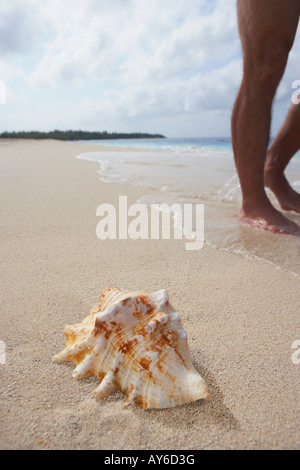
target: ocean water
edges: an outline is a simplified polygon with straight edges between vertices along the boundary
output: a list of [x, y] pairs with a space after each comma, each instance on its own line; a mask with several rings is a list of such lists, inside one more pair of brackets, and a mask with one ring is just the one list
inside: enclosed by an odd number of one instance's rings
[[[99, 162], [99, 178], [105, 182], [137, 185], [144, 188], [144, 194], [138, 202], [147, 204], [158, 203], [203, 203], [205, 208], [205, 242], [220, 249], [230, 251], [238, 255], [259, 259], [300, 276], [300, 239], [292, 236], [276, 235], [267, 232], [241, 227], [237, 217], [241, 203], [241, 192], [234, 162], [231, 138], [183, 138], [181, 139], [136, 139], [104, 141], [87, 141], [91, 146], [91, 151], [78, 156], [78, 158]], [[287, 167], [286, 175], [294, 188], [300, 192], [300, 151]], [[122, 151], [99, 152], [92, 150], [95, 145], [122, 147]], [[288, 212], [286, 216], [300, 224], [300, 215]], [[271, 192], [267, 190], [269, 196], [275, 207], [279, 209], [279, 205]]]

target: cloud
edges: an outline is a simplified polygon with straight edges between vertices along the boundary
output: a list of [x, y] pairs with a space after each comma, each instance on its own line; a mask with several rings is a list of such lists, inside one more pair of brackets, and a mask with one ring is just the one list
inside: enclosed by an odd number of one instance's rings
[[[232, 9], [222, 8], [225, 2], [219, 1], [212, 12], [195, 16], [184, 13], [185, 8], [182, 2], [177, 3], [178, 15], [183, 20], [177, 25], [175, 19], [169, 23], [168, 29], [162, 34], [156, 47], [146, 53], [138, 50], [120, 67], [124, 72], [128, 82], [135, 81], [170, 81], [179, 77], [184, 78], [194, 74], [213, 57], [215, 61], [231, 58], [239, 52], [239, 43], [236, 31], [236, 19]], [[229, 2], [233, 7], [233, 2]]]
[[105, 90], [100, 97], [92, 98], [79, 95], [77, 100], [73, 101], [69, 100], [61, 102], [60, 106], [54, 104], [44, 115], [56, 116], [54, 125], [64, 128], [68, 128], [71, 121], [76, 128], [83, 128], [92, 130], [99, 129], [111, 131], [117, 130], [128, 133], [134, 129], [139, 131], [160, 132], [170, 135], [190, 136], [201, 131], [201, 135], [210, 135], [217, 131], [221, 135], [228, 135], [231, 108], [240, 83], [242, 64], [240, 59], [231, 62], [215, 71], [197, 75], [186, 81], [177, 80], [166, 86], [158, 83], [150, 88], [141, 84], [128, 86], [123, 90]]
[[[30, 85], [34, 88], [58, 87], [64, 84], [85, 84], [87, 90], [92, 82], [97, 82], [99, 89], [98, 94], [93, 101], [89, 95], [79, 99], [73, 108], [76, 115], [87, 112], [89, 116], [101, 117], [109, 121], [118, 120], [119, 116], [127, 120], [168, 117], [190, 114], [209, 109], [219, 110], [231, 105], [240, 75], [240, 62], [236, 59], [241, 51], [236, 25], [235, 4], [233, 0], [208, 2], [204, 0], [190, 0], [188, 8], [185, 1], [155, 0], [149, 2], [145, 0], [129, 0], [116, 3], [114, 9], [105, 2], [88, 0], [76, 10], [72, 10], [67, 0], [59, 10], [53, 3], [52, 16], [48, 18], [55, 28], [55, 36], [47, 45], [46, 52], [29, 78]], [[65, 9], [70, 11], [67, 16]]]
[[37, 40], [42, 33], [41, 25], [39, 19], [39, 15], [37, 13], [39, 9], [35, 10], [36, 3], [35, 1], [27, 0], [27, 2], [19, 0], [1, 0], [0, 9], [0, 53], [2, 57], [8, 57], [15, 54], [20, 54], [29, 53], [35, 46]]
[[0, 60], [0, 79], [6, 82], [11, 80], [18, 75], [22, 75], [22, 70], [17, 66], [2, 58]]
[[[228, 119], [242, 76], [241, 46], [238, 34], [236, 14], [236, 0], [140, 0], [48, 0], [44, 2], [37, 0], [1, 0], [0, 11], [0, 78], [9, 81], [8, 85], [14, 88], [15, 103], [18, 99], [21, 106], [13, 108], [10, 121], [20, 128], [30, 127], [61, 128], [80, 127], [92, 129], [123, 130], [146, 130], [160, 126], [155, 131], [167, 132], [163, 128], [171, 129], [173, 135], [190, 135], [199, 120], [203, 123], [203, 133], [208, 132], [213, 119]], [[289, 100], [292, 81], [300, 78], [298, 61], [300, 50], [298, 34], [288, 67], [277, 94], [277, 101], [283, 110]], [[229, 126], [227, 121], [219, 132], [227, 132]], [[9, 110], [7, 106], [7, 123]]]
[[86, 0], [78, 5], [76, 10], [70, 8], [70, 1], [63, 2], [58, 15], [57, 4], [53, 3], [51, 20], [56, 31], [55, 38], [49, 43], [45, 54], [30, 77], [31, 86], [51, 85], [56, 86], [64, 82], [79, 82], [83, 80], [106, 80], [113, 77], [125, 83], [152, 81], [167, 81], [186, 74], [192, 74], [213, 55], [216, 59], [232, 57], [237, 52], [239, 45], [236, 29], [234, 2], [218, 0], [213, 11], [209, 11], [205, 0], [190, 0], [188, 9], [185, 1], [155, 0], [149, 2], [145, 0], [131, 0], [115, 2], [108, 7], [107, 2]]

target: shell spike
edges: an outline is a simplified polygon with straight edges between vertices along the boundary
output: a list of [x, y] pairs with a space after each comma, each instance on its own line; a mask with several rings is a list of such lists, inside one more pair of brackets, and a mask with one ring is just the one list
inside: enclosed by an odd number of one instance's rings
[[93, 395], [100, 399], [104, 398], [117, 388], [114, 382], [114, 376], [112, 372], [109, 372], [103, 379], [100, 385], [93, 391]]
[[164, 289], [162, 289], [152, 293], [149, 295], [149, 299], [153, 302], [159, 307], [166, 306], [166, 305], [169, 301], [169, 297], [168, 292]]
[[[76, 362], [72, 360], [79, 354], [85, 350], [86, 343], [86, 339], [83, 339], [74, 345], [68, 346], [62, 351], [53, 357], [53, 362]], [[68, 341], [68, 336], [67, 338], [67, 343]]]

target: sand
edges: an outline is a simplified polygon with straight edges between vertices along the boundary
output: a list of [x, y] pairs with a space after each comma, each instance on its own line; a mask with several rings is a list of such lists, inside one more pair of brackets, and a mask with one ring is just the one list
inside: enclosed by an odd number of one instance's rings
[[[77, 154], [91, 150], [87, 144], [48, 141], [2, 141], [0, 145], [1, 253], [1, 302], [0, 339], [6, 343], [6, 364], [0, 365], [0, 449], [190, 449], [296, 449], [300, 447], [299, 409], [299, 367], [292, 362], [292, 342], [300, 339], [299, 304], [299, 278], [262, 261], [249, 259], [204, 245], [202, 251], [186, 252], [183, 240], [99, 240], [96, 235], [96, 207], [103, 202], [118, 204], [118, 195], [127, 195], [130, 205], [144, 192], [141, 188], [102, 183], [97, 174], [98, 164], [76, 159]], [[209, 402], [200, 401], [171, 409], [145, 411], [134, 407], [122, 408], [125, 399], [121, 393], [115, 392], [102, 401], [94, 400], [92, 392], [99, 382], [94, 376], [77, 382], [71, 376], [73, 364], [52, 364], [52, 356], [64, 348], [63, 328], [67, 324], [81, 321], [98, 300], [101, 289], [110, 285], [133, 289], [152, 290], [167, 288], [173, 304], [182, 316], [195, 366], [208, 382], [212, 397]]]

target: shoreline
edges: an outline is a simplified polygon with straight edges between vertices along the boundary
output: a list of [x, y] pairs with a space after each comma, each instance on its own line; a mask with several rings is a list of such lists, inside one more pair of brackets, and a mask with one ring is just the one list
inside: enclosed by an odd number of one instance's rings
[[[1, 249], [2, 268], [0, 338], [6, 345], [6, 365], [0, 365], [0, 449], [217, 449], [299, 449], [299, 367], [292, 362], [292, 344], [299, 331], [299, 280], [291, 274], [267, 264], [216, 249], [206, 245], [199, 252], [189, 253], [184, 249], [184, 240], [99, 240], [96, 235], [96, 207], [103, 202], [117, 204], [119, 195], [126, 194], [130, 205], [143, 195], [145, 189], [122, 184], [101, 182], [97, 173], [98, 164], [74, 158], [86, 147], [86, 151], [124, 151], [124, 148], [95, 146], [66, 142], [17, 140], [0, 145]], [[123, 288], [149, 291], [167, 288], [171, 302], [181, 314], [194, 365], [207, 381], [212, 395], [211, 402], [197, 402], [171, 409], [146, 411], [132, 407], [123, 410], [124, 396], [116, 392], [98, 402], [91, 395], [98, 381], [94, 376], [78, 382], [72, 379], [73, 364], [52, 364], [52, 356], [64, 348], [64, 325], [81, 321], [98, 301], [101, 289], [116, 285]]]
[[[210, 150], [206, 147], [202, 147], [190, 153], [184, 150], [173, 150], [130, 148], [125, 147], [119, 148], [112, 146], [109, 151], [104, 146], [102, 151], [93, 144], [88, 152], [80, 153], [77, 158], [93, 162], [97, 161], [99, 165], [98, 175], [102, 183], [127, 184], [140, 188], [144, 188], [144, 194], [137, 202], [141, 203], [148, 207], [154, 204], [180, 204], [182, 213], [185, 204], [205, 204], [205, 237], [206, 243], [219, 249], [255, 259], [259, 259], [292, 273], [300, 279], [300, 267], [299, 258], [295, 257], [295, 253], [300, 253], [299, 237], [279, 237], [263, 231], [241, 227], [237, 218], [241, 204], [241, 193], [233, 156], [222, 150]], [[292, 172], [287, 174], [290, 178], [291, 184], [299, 185], [300, 167], [296, 162]], [[272, 203], [278, 210], [282, 211], [274, 195], [267, 188], [267, 193]], [[299, 215], [292, 212], [285, 212], [286, 217], [299, 224]]]

